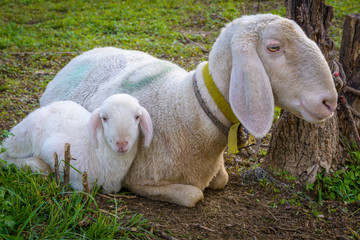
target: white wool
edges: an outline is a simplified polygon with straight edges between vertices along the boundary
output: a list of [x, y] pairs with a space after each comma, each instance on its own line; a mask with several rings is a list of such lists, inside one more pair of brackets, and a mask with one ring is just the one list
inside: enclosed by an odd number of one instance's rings
[[[153, 57], [145, 53], [108, 47], [91, 50], [77, 57], [61, 70], [57, 76], [50, 82], [40, 101], [42, 106], [57, 100], [70, 99], [77, 102], [89, 110], [94, 110], [106, 97], [115, 93], [128, 93], [139, 99], [140, 103], [148, 109], [154, 122], [154, 139], [149, 149], [140, 147], [133, 164], [124, 180], [125, 186], [140, 195], [156, 199], [173, 202], [186, 206], [193, 206], [204, 197], [202, 192], [206, 187], [217, 189], [224, 187], [229, 179], [224, 166], [223, 153], [227, 143], [227, 138], [211, 121], [198, 103], [193, 91], [192, 78], [195, 73], [200, 93], [212, 113], [229, 128], [230, 124], [212, 100], [204, 84], [202, 73], [204, 63], [200, 63], [195, 71], [188, 72], [174, 64]], [[281, 17], [269, 14], [245, 16], [230, 23], [223, 29], [209, 55], [209, 69], [216, 84], [223, 95], [229, 102], [234, 112], [244, 126], [254, 135], [258, 137], [264, 136], [270, 128], [273, 120], [274, 105], [277, 105], [311, 122], [322, 120], [330, 117], [336, 105], [337, 95], [327, 63], [315, 43], [308, 39], [295, 22]], [[274, 45], [280, 47], [278, 52], [269, 52], [268, 47]]]
[[[116, 94], [106, 99], [98, 109], [91, 113], [78, 104], [72, 101], [57, 101], [34, 111], [11, 130], [14, 135], [5, 140], [3, 144], [7, 151], [0, 156], [1, 158], [19, 166], [26, 165], [30, 166], [33, 171], [40, 170], [47, 172], [53, 168], [54, 163], [53, 156], [55, 152], [59, 155], [59, 159], [64, 159], [64, 144], [69, 142], [71, 149], [71, 154], [74, 159], [69, 163], [80, 172], [87, 172], [91, 188], [95, 182], [103, 187], [104, 192], [118, 192], [121, 187], [121, 182], [134, 160], [138, 146], [139, 124], [148, 140], [147, 146], [151, 141], [152, 128], [151, 121], [146, 110], [139, 105], [137, 99], [125, 94]], [[82, 190], [82, 175], [70, 167], [70, 183], [75, 189]], [[64, 162], [60, 161], [60, 169], [63, 169]], [[124, 144], [118, 146], [116, 142]], [[102, 119], [106, 117], [106, 122]]]

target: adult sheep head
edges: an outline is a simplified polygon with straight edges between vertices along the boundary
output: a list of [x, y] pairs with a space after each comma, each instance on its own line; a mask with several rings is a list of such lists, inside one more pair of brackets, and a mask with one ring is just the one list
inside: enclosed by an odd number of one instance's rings
[[[298, 25], [294, 21], [270, 14], [262, 14], [264, 15], [245, 16], [229, 24], [223, 31], [215, 44], [209, 60], [210, 67], [215, 66], [211, 59], [220, 59], [217, 49], [219, 45], [228, 45], [230, 52], [229, 57], [223, 61], [232, 67], [228, 70], [230, 82], [229, 87], [229, 98], [230, 104], [235, 114], [243, 125], [256, 137], [263, 137], [269, 130], [273, 120], [274, 104], [309, 122], [317, 122], [322, 121], [332, 116], [337, 104], [337, 93], [333, 82], [331, 73], [326, 61], [317, 45], [309, 39]], [[213, 77], [216, 78], [216, 71], [212, 71]]]

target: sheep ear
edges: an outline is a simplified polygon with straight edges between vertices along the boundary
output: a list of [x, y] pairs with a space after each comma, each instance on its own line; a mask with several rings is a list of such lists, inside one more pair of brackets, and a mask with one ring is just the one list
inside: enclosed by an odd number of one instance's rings
[[232, 66], [229, 93], [229, 99], [232, 110], [245, 128], [256, 137], [263, 137], [270, 129], [273, 121], [274, 107], [274, 98], [269, 78], [257, 53], [254, 39], [250, 39], [245, 36], [240, 39], [238, 39], [232, 43]]
[[140, 120], [140, 125], [142, 132], [144, 136], [144, 143], [145, 147], [149, 147], [150, 144], [152, 139], [153, 133], [153, 127], [151, 118], [148, 112], [145, 108], [143, 108], [141, 109], [142, 113]]
[[98, 147], [98, 144], [96, 130], [101, 124], [101, 121], [99, 113], [99, 109], [95, 109], [97, 110], [94, 110], [90, 117], [89, 124], [88, 123], [89, 132], [93, 146], [96, 148]]

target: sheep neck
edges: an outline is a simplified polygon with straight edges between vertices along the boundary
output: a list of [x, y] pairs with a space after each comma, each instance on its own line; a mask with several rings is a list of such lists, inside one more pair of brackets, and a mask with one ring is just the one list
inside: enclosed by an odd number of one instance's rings
[[233, 124], [238, 123], [239, 121], [233, 112], [230, 105], [223, 95], [219, 90], [214, 81], [210, 73], [208, 68], [208, 64], [204, 64], [206, 65], [203, 68], [203, 76], [205, 84], [209, 93], [217, 106], [223, 114], [228, 120], [230, 122]]
[[[194, 92], [198, 101], [200, 105], [204, 111], [208, 116], [213, 123], [223, 132], [228, 136], [228, 153], [239, 153], [238, 149], [246, 147], [250, 145], [254, 144], [255, 138], [249, 134], [247, 130], [242, 127], [241, 124], [233, 112], [229, 103], [225, 99], [217, 87], [212, 78], [209, 71], [207, 62], [203, 67], [202, 75], [204, 80], [205, 86], [210, 96], [218, 108], [226, 118], [232, 125], [229, 129], [213, 115], [202, 98], [200, 92], [198, 88], [195, 73], [193, 76], [193, 86]], [[240, 139], [238, 139], [238, 132], [239, 134]]]
[[234, 27], [235, 27], [233, 23], [228, 24], [222, 31], [213, 46], [209, 54], [209, 58], [208, 62], [209, 66], [209, 71], [217, 87], [224, 97], [228, 103], [229, 101], [229, 91], [231, 74], [232, 64], [231, 40], [235, 31]]
[[98, 128], [97, 132], [98, 146], [95, 150], [95, 153], [97, 161], [101, 162], [101, 165], [107, 169], [107, 171], [112, 172], [117, 172], [119, 168], [129, 167], [131, 163], [131, 159], [134, 159], [135, 156], [137, 151], [138, 141], [137, 139], [130, 151], [123, 155], [121, 155], [115, 152], [109, 145], [105, 139], [105, 137], [102, 130]]

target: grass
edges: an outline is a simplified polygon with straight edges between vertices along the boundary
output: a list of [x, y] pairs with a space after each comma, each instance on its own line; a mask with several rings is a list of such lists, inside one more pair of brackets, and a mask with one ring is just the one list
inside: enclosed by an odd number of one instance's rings
[[340, 49], [341, 44], [342, 32], [342, 26], [344, 22], [346, 15], [350, 14], [359, 13], [360, 5], [359, 1], [357, 0], [342, 1], [330, 0], [326, 0], [326, 4], [333, 6], [335, 11], [335, 15], [330, 28], [330, 35], [333, 39], [335, 42], [337, 49]]
[[119, 212], [115, 208], [114, 215], [102, 214], [93, 196], [87, 201], [85, 192], [75, 192], [70, 190], [65, 186], [57, 186], [54, 180], [48, 180], [43, 175], [34, 173], [27, 169], [18, 169], [13, 165], [7, 165], [1, 170], [0, 187], [0, 208], [2, 209], [0, 213], [0, 238], [5, 239], [80, 239], [97, 239], [102, 238], [111, 239], [115, 238], [144, 239], [146, 235], [156, 237], [148, 231], [147, 220], [140, 215], [133, 213], [123, 212]]
[[[208, 52], [223, 26], [230, 20], [237, 18], [244, 14], [251, 14], [269, 12], [285, 16], [285, 9], [281, 1], [270, 0], [266, 1], [233, 1], [205, 0], [199, 1], [181, 0], [121, 1], [80, 1], [68, 0], [64, 1], [26, 0], [3, 0], [0, 23], [0, 130], [10, 129], [34, 109], [38, 107], [38, 99], [48, 83], [61, 68], [79, 53], [97, 47], [111, 46], [145, 51], [157, 57], [170, 60], [189, 70], [194, 69], [199, 62], [207, 59]], [[9, 239], [62, 238], [143, 238], [147, 235], [155, 238], [147, 231], [149, 227], [146, 220], [140, 215], [124, 212], [116, 213], [115, 216], [102, 213], [96, 203], [96, 191], [88, 202], [83, 200], [84, 194], [80, 192], [73, 192], [64, 187], [58, 187], [52, 179], [47, 180], [39, 174], [33, 174], [26, 170], [19, 170], [12, 166], [0, 167], [0, 238]], [[341, 37], [341, 26], [346, 14], [357, 12], [360, 7], [358, 0], [342, 1], [325, 1], [335, 7], [334, 25], [331, 29], [331, 34], [339, 48]], [[82, 225], [84, 219], [89, 219], [86, 224]]]
[[357, 149], [356, 144], [351, 145], [345, 141], [345, 144], [349, 153], [349, 158], [346, 160], [344, 168], [336, 171], [330, 171], [331, 175], [327, 176], [323, 170], [317, 177], [317, 185], [316, 192], [318, 196], [320, 203], [323, 199], [332, 200], [339, 200], [344, 201], [349, 203], [356, 202], [360, 202], [360, 151]]
[[[53, 175], [46, 176], [40, 173], [32, 173], [29, 168], [18, 169], [14, 164], [7, 164], [7, 162], [0, 159], [0, 233], [0, 239], [97, 239], [101, 238], [112, 239], [116, 238], [141, 239], [147, 239], [146, 236], [157, 237], [149, 232], [150, 227], [145, 219], [139, 214], [122, 211], [118, 211], [120, 203], [118, 203], [114, 197], [113, 203], [115, 206], [114, 212], [102, 211], [98, 205], [94, 197], [97, 194], [98, 188], [94, 188], [90, 195], [81, 191], [73, 191], [70, 186], [57, 185]], [[0, 137], [7, 137], [10, 133], [4, 130]], [[1, 143], [0, 154], [6, 151]]]

